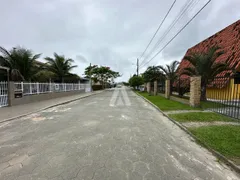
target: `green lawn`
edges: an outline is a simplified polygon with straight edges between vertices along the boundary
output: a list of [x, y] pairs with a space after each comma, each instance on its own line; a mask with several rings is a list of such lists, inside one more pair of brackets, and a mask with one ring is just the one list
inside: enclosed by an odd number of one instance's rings
[[231, 118], [223, 115], [212, 112], [191, 112], [187, 113], [171, 114], [168, 115], [172, 118], [177, 121], [182, 122], [190, 122], [188, 121], [195, 122], [199, 122], [197, 121], [204, 122], [222, 121], [233, 121], [235, 120]]
[[188, 105], [175, 101], [169, 100], [161, 96], [149, 96], [149, 94], [145, 92], [136, 92], [141, 95], [150, 101], [157, 106], [163, 111], [178, 110], [195, 110], [196, 108], [191, 107]]
[[[208, 126], [196, 128], [189, 128], [189, 130], [205, 144], [232, 160], [237, 164], [240, 165], [240, 126], [225, 125], [223, 126]], [[180, 122], [188, 122], [190, 121], [195, 122], [199, 121], [199, 122], [228, 121], [234, 121], [234, 119], [216, 113], [210, 112], [188, 112], [190, 113], [169, 114], [170, 117]], [[198, 108], [193, 108], [185, 104], [167, 99], [161, 96], [149, 96], [149, 94], [145, 92], [136, 92], [141, 95], [150, 101], [164, 111], [177, 110], [195, 110]], [[201, 102], [202, 109], [213, 107], [215, 103], [207, 102]]]
[[228, 125], [224, 126], [211, 126], [196, 128], [189, 128], [190, 131], [203, 142], [210, 147], [232, 160], [236, 163], [240, 165], [240, 126], [235, 126]]

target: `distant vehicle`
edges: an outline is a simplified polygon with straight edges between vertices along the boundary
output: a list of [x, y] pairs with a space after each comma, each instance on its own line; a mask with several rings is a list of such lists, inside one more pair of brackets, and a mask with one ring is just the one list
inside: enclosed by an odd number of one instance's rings
[[120, 88], [123, 86], [119, 84], [115, 87]]

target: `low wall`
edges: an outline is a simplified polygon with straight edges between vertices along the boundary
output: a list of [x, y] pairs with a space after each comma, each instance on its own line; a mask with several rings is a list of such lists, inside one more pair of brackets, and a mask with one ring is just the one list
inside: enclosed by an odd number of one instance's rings
[[163, 93], [159, 93], [157, 94], [163, 97], [165, 97], [165, 94]]
[[[181, 103], [189, 105], [189, 100], [183, 98], [172, 96], [171, 95], [169, 99], [174, 101], [181, 102]], [[161, 93], [159, 93], [157, 94], [163, 97], [165, 97], [165, 94]]]
[[20, 98], [12, 98], [11, 104], [12, 106], [17, 105], [25, 104], [30, 103], [46, 100], [57, 98], [68, 96], [75, 95], [82, 93], [86, 92], [84, 91], [86, 90], [81, 90], [79, 91], [60, 92], [56, 92], [40, 94], [30, 95], [24, 96]]
[[38, 94], [22, 96], [22, 97], [15, 98], [15, 90], [13, 82], [10, 82], [9, 91], [9, 105], [12, 106], [24, 104], [36, 102], [57, 98], [68, 96], [75, 95], [82, 93], [85, 93], [85, 89], [81, 90], [72, 91], [64, 92], [54, 92]]
[[170, 100], [172, 100], [180, 102], [184, 104], [190, 105], [189, 104], [189, 100], [183, 98], [172, 96], [170, 96]]
[[12, 106], [17, 105], [25, 104], [30, 103], [46, 100], [57, 98], [68, 96], [75, 95], [82, 93], [86, 92], [84, 91], [86, 90], [81, 90], [79, 91], [62, 92], [56, 92], [40, 94], [30, 95], [25, 96], [18, 98], [12, 98], [11, 103]]

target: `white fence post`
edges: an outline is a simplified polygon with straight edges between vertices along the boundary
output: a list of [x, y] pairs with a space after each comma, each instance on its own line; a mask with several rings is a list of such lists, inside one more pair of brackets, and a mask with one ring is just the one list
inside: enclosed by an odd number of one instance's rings
[[21, 87], [22, 92], [23, 94], [24, 90], [23, 82], [21, 82]]
[[29, 87], [30, 85], [29, 89], [29, 93], [32, 94], [32, 85], [33, 84], [29, 83]]
[[39, 83], [38, 82], [36, 83], [37, 89], [37, 94], [39, 94]]
[[49, 91], [52, 92], [51, 81], [50, 81], [48, 85], [49, 85]]

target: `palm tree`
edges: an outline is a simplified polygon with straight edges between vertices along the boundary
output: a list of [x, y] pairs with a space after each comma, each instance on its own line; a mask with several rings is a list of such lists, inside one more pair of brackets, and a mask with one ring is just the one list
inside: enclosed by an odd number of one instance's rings
[[218, 74], [228, 69], [228, 67], [226, 63], [216, 62], [216, 59], [224, 53], [224, 52], [219, 49], [221, 48], [217, 46], [213, 46], [206, 52], [196, 52], [184, 57], [184, 59], [188, 61], [190, 63], [190, 67], [185, 67], [181, 73], [190, 76], [201, 76], [201, 100], [204, 101], [206, 100], [206, 92], [207, 84], [211, 83]]
[[61, 55], [56, 54], [58, 53], [54, 53], [54, 58], [46, 57], [45, 60], [47, 60], [46, 69], [52, 72], [57, 76], [59, 81], [64, 82], [64, 78], [68, 76], [73, 68], [77, 67], [76, 65], [72, 66], [72, 64], [74, 61], [75, 60], [65, 58], [65, 56]]
[[173, 84], [175, 80], [176, 80], [178, 76], [177, 73], [177, 68], [179, 64], [179, 62], [177, 61], [173, 61], [170, 65], [166, 65], [166, 67], [160, 66], [159, 67], [164, 73], [166, 78], [169, 80], [170, 80], [170, 94], [172, 94]]
[[0, 65], [3, 66], [8, 67], [10, 70], [10, 80], [14, 80], [14, 81], [18, 80], [22, 80], [31, 81], [31, 77], [36, 73], [38, 69], [36, 67], [37, 61], [36, 61], [40, 56], [42, 54], [38, 54], [34, 55], [33, 54], [31, 50], [20, 47], [13, 48], [9, 51], [2, 47], [0, 47], [0, 53], [1, 51], [0, 60]]
[[156, 82], [156, 80], [161, 82], [161, 86], [163, 90], [164, 86], [165, 83], [164, 80], [165, 78], [163, 73], [160, 69], [159, 66], [149, 66], [145, 72], [143, 74], [143, 78], [145, 82], [150, 82], [152, 84], [155, 80]]
[[37, 82], [41, 82], [46, 83], [44, 82], [54, 81], [55, 79], [55, 74], [45, 69], [44, 69], [42, 70], [41, 70], [35, 74], [32, 78], [33, 81]]
[[143, 73], [144, 81], [147, 82], [154, 82], [155, 80], [159, 80], [163, 78], [164, 76], [162, 71], [161, 71], [159, 66], [149, 66], [145, 72]]

